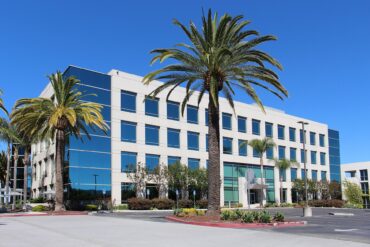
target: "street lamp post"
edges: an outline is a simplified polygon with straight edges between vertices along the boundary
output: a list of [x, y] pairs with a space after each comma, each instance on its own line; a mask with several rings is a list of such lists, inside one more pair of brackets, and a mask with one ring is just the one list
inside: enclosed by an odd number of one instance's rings
[[307, 161], [306, 146], [305, 147], [306, 141], [306, 136], [305, 129], [305, 125], [309, 125], [307, 124], [309, 123], [302, 121], [297, 122], [302, 125], [303, 143], [303, 148], [304, 160], [303, 158], [304, 164], [304, 172], [305, 176], [304, 180], [305, 198], [305, 205], [303, 211], [303, 216], [306, 217], [312, 217], [312, 209], [309, 207], [308, 202], [308, 197], [307, 178], [307, 169], [306, 165]]

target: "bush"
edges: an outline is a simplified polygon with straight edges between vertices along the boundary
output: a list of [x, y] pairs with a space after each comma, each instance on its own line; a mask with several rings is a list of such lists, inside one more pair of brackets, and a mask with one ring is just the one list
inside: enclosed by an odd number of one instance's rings
[[356, 184], [348, 181], [344, 181], [344, 185], [345, 189], [344, 188], [344, 193], [349, 203], [356, 205], [359, 205], [363, 203], [362, 195], [362, 191], [359, 185]]
[[181, 208], [193, 208], [194, 206], [194, 202], [190, 200], [189, 200], [181, 199], [183, 200], [179, 200], [178, 203], [178, 207]]
[[309, 201], [309, 205], [313, 207], [331, 207], [342, 208], [344, 205], [344, 201], [334, 199], [336, 200], [319, 200]]
[[85, 205], [85, 210], [90, 211], [97, 211], [98, 207], [97, 205], [93, 204], [89, 204]]
[[36, 198], [30, 199], [30, 203], [44, 203], [47, 201], [42, 197], [38, 197]]
[[175, 209], [173, 214], [179, 217], [183, 217], [196, 216], [203, 216], [205, 215], [205, 211], [204, 210], [200, 210], [193, 208], [183, 208], [179, 209]]
[[276, 212], [273, 219], [278, 222], [284, 222], [284, 218], [285, 218], [283, 213], [279, 212]]
[[121, 204], [116, 206], [115, 205], [114, 210], [127, 210], [128, 209], [128, 205], [126, 204]]
[[265, 211], [263, 211], [260, 215], [260, 217], [259, 222], [264, 223], [271, 223], [272, 219], [272, 218], [269, 212]]
[[261, 213], [260, 211], [252, 211], [252, 213], [251, 213], [253, 217], [254, 221], [259, 222], [260, 221]]
[[282, 203], [281, 202], [280, 207], [294, 207], [297, 205], [294, 203]]
[[161, 199], [157, 198], [152, 200], [152, 207], [153, 207], [160, 210], [163, 209], [171, 209], [173, 208], [175, 204], [173, 200], [167, 199]]
[[48, 208], [46, 206], [42, 205], [38, 205], [32, 208], [32, 212], [39, 212], [48, 211]]
[[275, 203], [266, 203], [265, 206], [266, 208], [275, 207], [279, 206]]
[[152, 201], [148, 199], [140, 198], [131, 198], [129, 199], [128, 200], [128, 208], [131, 210], [148, 210], [152, 208]]
[[253, 223], [254, 221], [254, 217], [252, 213], [251, 212], [247, 212], [243, 214], [241, 218], [241, 221], [244, 223]]
[[343, 207], [346, 208], [358, 209], [362, 209], [363, 207], [363, 205], [361, 204], [353, 204], [348, 202], [346, 203], [345, 203]]
[[200, 200], [196, 201], [196, 206], [200, 208], [201, 209], [207, 209], [208, 205], [208, 200], [204, 199], [202, 200]]

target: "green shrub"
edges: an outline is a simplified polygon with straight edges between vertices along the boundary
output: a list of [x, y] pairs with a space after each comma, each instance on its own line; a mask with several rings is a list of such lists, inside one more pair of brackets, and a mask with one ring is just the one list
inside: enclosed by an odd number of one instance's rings
[[206, 211], [205, 210], [201, 210], [197, 209], [196, 211], [196, 215], [199, 216], [205, 216]]
[[254, 217], [252, 213], [250, 212], [246, 212], [242, 215], [241, 220], [243, 223], [253, 223], [254, 221]]
[[276, 212], [273, 219], [278, 222], [284, 222], [285, 216], [284, 218], [284, 214], [280, 212]]
[[127, 210], [128, 209], [128, 205], [126, 204], [121, 204], [116, 206], [115, 205], [114, 210]]
[[345, 203], [343, 207], [346, 208], [358, 209], [362, 209], [363, 207], [363, 205], [361, 204], [353, 204], [348, 202], [346, 203]]
[[267, 208], [273, 207], [277, 207], [277, 204], [275, 203], [266, 203], [265, 206]]
[[196, 201], [196, 206], [201, 209], [207, 209], [208, 205], [208, 200], [204, 199]]
[[221, 220], [226, 220], [224, 221], [229, 220], [230, 220], [231, 216], [231, 214], [234, 212], [231, 210], [222, 210], [220, 216]]
[[152, 207], [152, 201], [148, 199], [140, 198], [131, 198], [129, 199], [128, 200], [128, 208], [131, 210], [150, 210]]
[[85, 205], [85, 210], [90, 211], [97, 211], [98, 207], [97, 205], [93, 204], [89, 204]]
[[272, 219], [272, 218], [269, 212], [267, 211], [263, 211], [260, 215], [260, 217], [259, 222], [264, 223], [271, 223]]
[[47, 201], [42, 197], [38, 197], [36, 198], [30, 199], [30, 203], [44, 203]]
[[345, 189], [344, 188], [344, 193], [349, 203], [356, 205], [362, 205], [363, 203], [362, 195], [362, 191], [359, 185], [356, 184], [348, 181], [344, 181], [344, 185]]
[[48, 208], [46, 206], [42, 205], [38, 205], [32, 208], [32, 212], [39, 212], [48, 211]]
[[255, 222], [259, 222], [260, 221], [261, 213], [260, 211], [252, 211], [251, 213]]
[[179, 200], [178, 203], [178, 207], [181, 208], [193, 208], [194, 206], [194, 202], [190, 200], [186, 200], [184, 198], [183, 200]]
[[331, 207], [342, 208], [344, 205], [344, 201], [334, 199], [336, 200], [319, 200], [309, 201], [309, 205], [313, 207]]
[[296, 205], [292, 203], [282, 203], [281, 202], [280, 207], [293, 207]]
[[173, 200], [167, 199], [161, 199], [157, 198], [152, 200], [152, 207], [153, 207], [160, 210], [167, 209], [171, 209], [173, 208], [175, 204]]
[[237, 219], [241, 219], [244, 214], [244, 212], [242, 210], [238, 209], [237, 209], [233, 212], [235, 212], [235, 215]]

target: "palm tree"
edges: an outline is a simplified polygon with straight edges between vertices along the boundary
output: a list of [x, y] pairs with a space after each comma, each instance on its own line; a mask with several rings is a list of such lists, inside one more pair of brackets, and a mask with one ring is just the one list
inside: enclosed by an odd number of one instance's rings
[[[6, 172], [7, 155], [6, 154], [4, 151], [1, 151], [0, 154], [0, 182], [1, 184], [5, 184]], [[0, 203], [1, 205], [1, 200]]]
[[48, 77], [54, 92], [53, 98], [33, 98], [21, 99], [16, 102], [13, 113], [11, 114], [12, 122], [16, 127], [28, 136], [37, 136], [41, 139], [51, 138], [55, 138], [56, 142], [55, 159], [56, 166], [55, 197], [55, 211], [59, 211], [64, 210], [63, 199], [63, 173], [64, 155], [66, 140], [66, 135], [72, 134], [77, 138], [81, 138], [81, 132], [85, 134], [90, 138], [85, 125], [95, 128], [97, 127], [105, 131], [109, 128], [103, 119], [101, 112], [102, 107], [99, 103], [85, 102], [83, 100], [84, 95], [73, 87], [80, 81], [72, 77], [64, 79], [61, 71]]
[[263, 200], [265, 200], [264, 183], [263, 157], [264, 155], [267, 151], [268, 150], [275, 147], [276, 145], [272, 139], [270, 138], [265, 138], [261, 139], [254, 139], [248, 142], [248, 146], [249, 144], [257, 153], [260, 159], [260, 163], [261, 183], [261, 198], [260, 202], [261, 208], [263, 205]]
[[283, 179], [283, 172], [286, 172], [286, 170], [293, 166], [299, 166], [299, 163], [295, 161], [290, 160], [285, 158], [281, 159], [276, 159], [275, 157], [274, 162], [276, 167], [278, 168], [279, 172], [280, 190], [280, 199], [279, 203], [281, 203], [283, 196], [283, 185], [282, 187]]
[[4, 102], [2, 98], [1, 99], [2, 91], [0, 88], [0, 109], [7, 114], [8, 114], [8, 113], [4, 105]]
[[175, 48], [157, 49], [150, 52], [155, 55], [151, 63], [158, 61], [162, 62], [168, 59], [172, 59], [176, 62], [150, 73], [143, 78], [144, 84], [148, 84], [154, 80], [163, 80], [165, 83], [154, 90], [150, 95], [154, 97], [159, 93], [167, 89], [167, 100], [174, 89], [185, 83], [186, 87], [186, 95], [182, 102], [181, 109], [183, 113], [187, 103], [195, 91], [199, 91], [198, 98], [198, 106], [206, 92], [208, 93], [209, 131], [209, 178], [208, 209], [207, 214], [218, 214], [220, 209], [220, 153], [219, 98], [222, 94], [228, 101], [230, 105], [234, 110], [233, 97], [236, 89], [240, 89], [248, 95], [263, 109], [263, 105], [253, 86], [261, 87], [271, 92], [281, 99], [288, 94], [286, 90], [280, 83], [277, 74], [265, 66], [265, 63], [282, 70], [281, 65], [273, 58], [266, 53], [256, 49], [259, 44], [277, 39], [272, 35], [260, 36], [257, 31], [243, 29], [251, 22], [242, 20], [243, 16], [239, 15], [235, 17], [226, 14], [219, 18], [209, 10], [208, 16], [202, 15], [202, 28], [200, 32], [194, 23], [190, 22], [189, 29], [175, 19], [174, 24], [180, 27], [190, 41], [190, 44], [180, 43]]

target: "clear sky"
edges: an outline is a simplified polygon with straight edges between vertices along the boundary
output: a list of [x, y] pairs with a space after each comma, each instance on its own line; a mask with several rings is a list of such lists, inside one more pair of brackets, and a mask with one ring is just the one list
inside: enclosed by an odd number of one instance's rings
[[[143, 76], [154, 68], [149, 66], [150, 57], [149, 52], [153, 48], [168, 47], [186, 40], [182, 32], [171, 23], [174, 17], [185, 23], [192, 19], [199, 24], [202, 9], [211, 8], [220, 13], [241, 14], [253, 22], [248, 28], [257, 30], [262, 34], [272, 34], [278, 36], [278, 41], [266, 44], [260, 48], [269, 52], [283, 64], [284, 70], [280, 72], [281, 80], [290, 93], [289, 98], [282, 102], [265, 92], [259, 92], [266, 105], [286, 111], [287, 113], [326, 123], [332, 128], [340, 131], [342, 163], [370, 160], [369, 140], [370, 106], [370, 0], [342, 0], [278, 1], [274, 0], [210, 1], [191, 0], [181, 1], [101, 1], [95, 0], [75, 1], [24, 0], [26, 1], [0, 1], [0, 87], [4, 92], [3, 97], [7, 107], [11, 108], [16, 100], [23, 97], [36, 97], [47, 84], [46, 76], [71, 64], [103, 72], [107, 72], [113, 68]], [[237, 99], [246, 102], [251, 102], [245, 95], [238, 93]]]

